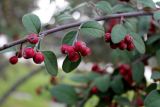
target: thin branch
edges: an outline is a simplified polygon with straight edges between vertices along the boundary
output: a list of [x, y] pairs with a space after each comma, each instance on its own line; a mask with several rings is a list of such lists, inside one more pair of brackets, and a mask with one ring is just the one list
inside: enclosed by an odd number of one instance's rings
[[[85, 23], [85, 22], [93, 20], [98, 21], [106, 20], [116, 18], [122, 18], [120, 17], [128, 18], [132, 17], [141, 16], [153, 15], [154, 12], [158, 10], [153, 10], [155, 11], [145, 12], [146, 11], [131, 12], [123, 13], [108, 15], [95, 18], [85, 21], [73, 23], [64, 25], [54, 28], [41, 32], [40, 31], [40, 35], [45, 35], [45, 36], [52, 33], [60, 31], [71, 28], [79, 26], [83, 23]], [[3, 45], [5, 46], [0, 47], [0, 51], [11, 47], [19, 44], [27, 42], [27, 38], [24, 38], [19, 40]]]
[[40, 72], [41, 70], [42, 72], [42, 69], [46, 68], [44, 66], [39, 68], [38, 68], [30, 72], [26, 75], [18, 80], [12, 85], [10, 89], [6, 91], [6, 92], [0, 99], [0, 106], [4, 103], [9, 96], [20, 86], [29, 79], [33, 76]]

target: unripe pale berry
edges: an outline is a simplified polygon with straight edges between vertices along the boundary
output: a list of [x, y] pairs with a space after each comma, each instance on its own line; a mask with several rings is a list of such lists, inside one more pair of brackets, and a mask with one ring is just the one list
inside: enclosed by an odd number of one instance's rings
[[111, 42], [111, 33], [106, 33], [105, 36], [105, 41], [107, 42]]
[[30, 34], [29, 34], [27, 38], [28, 42], [30, 42], [32, 44], [37, 44], [39, 40], [39, 39], [37, 34], [32, 33]]
[[35, 54], [35, 52], [33, 48], [25, 48], [23, 53], [23, 57], [26, 59], [33, 58]]
[[15, 64], [18, 62], [18, 57], [16, 56], [12, 56], [9, 60], [10, 63], [14, 65]]
[[131, 44], [129, 43], [133, 42], [133, 37], [131, 35], [127, 34], [124, 39], [124, 40], [127, 44]]
[[37, 54], [36, 52], [33, 58], [33, 61], [37, 64], [41, 64], [43, 62], [45, 58], [43, 54], [41, 52], [37, 52]]
[[118, 48], [119, 46], [119, 49], [123, 50], [127, 48], [127, 45], [123, 39], [122, 41], [120, 41]]
[[72, 62], [76, 62], [80, 59], [80, 55], [76, 52], [70, 52], [68, 55], [68, 59]]
[[133, 43], [131, 41], [131, 43], [127, 45], [127, 49], [128, 51], [132, 51], [135, 47]]

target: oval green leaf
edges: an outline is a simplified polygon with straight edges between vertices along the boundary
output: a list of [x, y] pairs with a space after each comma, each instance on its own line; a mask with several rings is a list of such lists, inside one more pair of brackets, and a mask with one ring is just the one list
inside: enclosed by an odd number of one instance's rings
[[112, 12], [112, 8], [109, 2], [105, 1], [101, 1], [97, 3], [96, 6], [98, 9], [103, 10], [101, 11], [107, 14], [113, 13]]
[[22, 21], [23, 24], [25, 28], [28, 32], [29, 33], [37, 33], [38, 34], [40, 32], [41, 28], [41, 23], [39, 17], [33, 14], [27, 14], [23, 16]]
[[53, 97], [55, 97], [58, 101], [68, 104], [75, 104], [76, 103], [78, 99], [78, 95], [77, 95], [75, 90], [74, 87], [68, 85], [60, 84], [56, 86], [55, 86], [51, 89], [51, 93]]
[[89, 21], [85, 23], [84, 23], [81, 28], [80, 31], [82, 34], [91, 36], [96, 37], [100, 37], [104, 36], [105, 32], [105, 31], [102, 25], [101, 26], [98, 22], [94, 21]]
[[108, 75], [104, 75], [104, 76], [96, 78], [93, 83], [92, 86], [97, 86], [98, 89], [102, 92], [104, 92], [108, 90], [110, 86], [110, 76]]
[[73, 17], [69, 14], [63, 14], [59, 15], [55, 17], [56, 21], [56, 22], [61, 23], [71, 20], [73, 20]]
[[125, 27], [121, 24], [118, 24], [114, 26], [111, 33], [111, 38], [114, 44], [115, 43], [119, 43], [120, 41], [124, 39], [124, 38], [127, 33], [127, 31]]
[[72, 62], [68, 59], [68, 55], [63, 62], [62, 68], [64, 72], [68, 73], [72, 71], [78, 67], [81, 61], [81, 57], [77, 62]]
[[111, 83], [111, 87], [114, 92], [118, 94], [120, 94], [124, 91], [124, 87], [123, 83], [122, 78], [120, 75], [116, 75], [118, 76], [115, 76]]
[[139, 53], [144, 54], [146, 49], [145, 50], [145, 46], [144, 41], [143, 41], [141, 36], [135, 33], [130, 33], [133, 38], [133, 40], [135, 47]]
[[137, 0], [138, 3], [144, 5], [142, 6], [147, 7], [155, 9], [156, 7], [155, 2], [154, 4], [153, 0]]
[[143, 81], [144, 75], [144, 64], [140, 62], [136, 62], [138, 63], [133, 63], [132, 66], [132, 76], [133, 80], [137, 83], [141, 83], [142, 79]]
[[65, 44], [72, 45], [74, 41], [76, 38], [77, 31], [71, 31], [67, 33], [62, 40], [62, 44]]
[[49, 74], [53, 76], [56, 76], [58, 72], [58, 67], [56, 55], [51, 51], [42, 51], [42, 53], [43, 53], [45, 57], [45, 61], [44, 61], [46, 69]]
[[145, 107], [159, 107], [160, 103], [160, 91], [158, 90], [153, 90], [153, 91], [149, 93], [147, 97], [145, 98], [144, 103]]

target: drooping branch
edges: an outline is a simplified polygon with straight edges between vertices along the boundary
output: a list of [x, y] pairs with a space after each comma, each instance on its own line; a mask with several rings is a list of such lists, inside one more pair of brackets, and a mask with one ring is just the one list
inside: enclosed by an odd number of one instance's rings
[[33, 76], [40, 72], [41, 70], [42, 72], [42, 69], [46, 68], [44, 66], [39, 68], [38, 68], [30, 72], [26, 75], [18, 80], [12, 85], [10, 89], [6, 91], [6, 92], [0, 99], [0, 106], [4, 103], [9, 96], [20, 86], [29, 79]]
[[[123, 13], [108, 15], [95, 18], [91, 19], [90, 20], [101, 21], [115, 18], [119, 18], [123, 17], [127, 18], [139, 16], [144, 16], [153, 15], [154, 12], [158, 10], [154, 10], [154, 11], [147, 12], [145, 11], [131, 12]], [[51, 29], [44, 31], [40, 32], [41, 35], [45, 35], [45, 36], [49, 34], [53, 33], [67, 29], [79, 26], [83, 23], [87, 21], [82, 21], [83, 22], [78, 22], [64, 25]], [[5, 46], [0, 47], [0, 51], [11, 47], [19, 44], [27, 42], [27, 38], [24, 38], [19, 40], [3, 45]], [[88, 21], [89, 21], [88, 19], [87, 22]]]

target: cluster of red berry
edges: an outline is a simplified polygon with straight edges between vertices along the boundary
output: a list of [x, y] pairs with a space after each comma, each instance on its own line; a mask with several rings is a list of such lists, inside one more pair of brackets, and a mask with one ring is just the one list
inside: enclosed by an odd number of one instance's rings
[[128, 84], [132, 85], [133, 81], [132, 76], [131, 67], [129, 65], [125, 64], [121, 64], [118, 68], [119, 72], [122, 76], [124, 79], [124, 80], [128, 82]]
[[112, 42], [111, 37], [111, 33], [106, 33], [105, 36], [105, 41], [108, 43], [110, 43], [110, 47], [113, 49], [119, 48], [119, 49], [123, 50], [127, 49], [128, 51], [132, 51], [135, 47], [133, 41], [133, 37], [129, 34], [126, 35], [123, 41], [122, 39], [119, 43], [115, 44]]
[[91, 67], [91, 71], [97, 73], [102, 74], [106, 73], [105, 69], [101, 68], [98, 64], [93, 64], [92, 69]]
[[[36, 64], [40, 64], [44, 61], [45, 57], [44, 56], [41, 52], [37, 51], [36, 51], [32, 48], [31, 47], [27, 47], [23, 49], [23, 52], [21, 48], [20, 51], [16, 53], [16, 55], [11, 57], [9, 60], [10, 63], [12, 64], [16, 64], [18, 62], [18, 58], [21, 58], [23, 56], [24, 59], [28, 59], [33, 58], [33, 60]], [[29, 43], [33, 44], [37, 44], [39, 40], [38, 36], [39, 35], [35, 34], [31, 33], [33, 34], [28, 35], [27, 39]]]
[[78, 42], [75, 42], [73, 46], [67, 45], [68, 44], [63, 44], [61, 47], [61, 53], [63, 54], [67, 54], [70, 61], [73, 62], [77, 62], [80, 58], [80, 56], [84, 56], [82, 57], [87, 56], [91, 54], [91, 52], [90, 48], [87, 47], [85, 42], [81, 41], [76, 41]]

